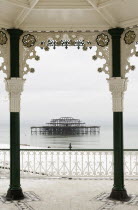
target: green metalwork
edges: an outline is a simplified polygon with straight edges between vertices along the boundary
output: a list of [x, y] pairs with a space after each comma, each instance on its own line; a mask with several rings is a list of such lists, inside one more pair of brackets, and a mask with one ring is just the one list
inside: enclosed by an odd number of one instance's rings
[[123, 28], [116, 28], [112, 29], [108, 30], [108, 31], [112, 38], [112, 76], [115, 77], [121, 77], [121, 48], [120, 39], [122, 34], [124, 30]]
[[[10, 174], [10, 187], [7, 193], [6, 198], [16, 200], [24, 198], [21, 187], [20, 186], [20, 113], [16, 112], [11, 112], [10, 115], [10, 169], [11, 167]], [[23, 31], [18, 29], [8, 29], [8, 32], [10, 35], [10, 77], [19, 77], [19, 41], [21, 34], [22, 36]]]
[[[11, 116], [10, 121], [11, 126], [10, 129], [11, 142], [9, 143], [12, 145], [10, 151], [11, 170], [10, 172], [11, 176], [10, 184], [12, 188], [18, 188], [19, 185], [20, 187], [20, 180], [18, 180], [18, 177], [20, 177], [20, 173], [18, 169], [19, 167], [20, 169], [20, 159], [19, 152], [18, 152], [20, 148], [20, 146], [18, 142], [20, 137], [20, 121], [19, 117], [20, 119], [19, 113], [10, 113]], [[16, 133], [15, 131], [16, 129]]]
[[9, 29], [7, 30], [10, 35], [10, 63], [11, 75], [9, 76], [14, 77], [19, 77], [19, 41], [20, 37], [23, 33], [23, 31], [18, 29]]
[[10, 114], [10, 150], [10, 187], [7, 193], [7, 199], [12, 199], [16, 200], [20, 199], [24, 197], [22, 191], [21, 187], [20, 186], [20, 142], [20, 113], [16, 113], [12, 112]]
[[[130, 199], [129, 198], [126, 191], [124, 187], [124, 176], [123, 157], [123, 113], [121, 112], [114, 112], [113, 115], [113, 138], [114, 158], [114, 186], [111, 193], [109, 198], [111, 199], [118, 200], [127, 201]], [[124, 30], [123, 28], [116, 28], [108, 30], [108, 31], [112, 38], [112, 77], [121, 77], [121, 44], [120, 39], [122, 34]]]
[[114, 149], [114, 189], [119, 190], [123, 190], [124, 188], [124, 178], [123, 161], [123, 113], [121, 112], [114, 112], [113, 115], [113, 121], [114, 139], [114, 143], [113, 141]]

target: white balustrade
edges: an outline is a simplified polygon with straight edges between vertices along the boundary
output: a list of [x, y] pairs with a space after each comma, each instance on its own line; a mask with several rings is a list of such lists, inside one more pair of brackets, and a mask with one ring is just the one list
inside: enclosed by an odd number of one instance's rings
[[[95, 150], [89, 151], [76, 151], [44, 150], [21, 150], [21, 163], [20, 161], [21, 169], [21, 173], [26, 174], [44, 175], [48, 177], [82, 177], [107, 178], [113, 178], [113, 151], [93, 151]], [[124, 160], [125, 178], [138, 178], [138, 151], [125, 151]], [[4, 150], [0, 149], [0, 168], [2, 171], [7, 173], [7, 169], [10, 169], [10, 159], [9, 150]]]
[[10, 167], [10, 155], [9, 150], [0, 150], [0, 170], [1, 172], [1, 169], [4, 174], [7, 170], [8, 169], [9, 171]]

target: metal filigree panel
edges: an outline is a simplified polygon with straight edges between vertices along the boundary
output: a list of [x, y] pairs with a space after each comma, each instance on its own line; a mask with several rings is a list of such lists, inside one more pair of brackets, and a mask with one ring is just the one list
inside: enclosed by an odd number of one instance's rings
[[[50, 150], [44, 150], [34, 149], [36, 150], [30, 149], [32, 150], [21, 150], [20, 157], [21, 173], [26, 174], [44, 175], [48, 177], [86, 177], [109, 178], [113, 177], [113, 151], [108, 151], [104, 150], [100, 151], [70, 151]], [[124, 170], [125, 178], [138, 178], [138, 151], [133, 151], [125, 151], [124, 156]], [[7, 173], [7, 169], [10, 169], [10, 159], [9, 150], [4, 150], [0, 149], [0, 167], [2, 171]]]
[[85, 52], [89, 47], [90, 49], [94, 46], [96, 46], [96, 50], [95, 54], [92, 58], [93, 60], [97, 60], [97, 58], [104, 59], [105, 59], [105, 62], [102, 67], [98, 68], [99, 73], [100, 72], [104, 72], [110, 76], [112, 75], [111, 71], [111, 57], [112, 59], [111, 52], [111, 39], [109, 34], [105, 32], [101, 34], [98, 32], [25, 32], [22, 36], [20, 42], [20, 62], [21, 66], [20, 71], [20, 76], [22, 77], [29, 72], [34, 73], [35, 69], [30, 67], [28, 63], [26, 61], [29, 59], [33, 59], [38, 60], [40, 59], [36, 52], [36, 47], [40, 47], [43, 50], [48, 51], [52, 46], [55, 50], [57, 46], [62, 46], [66, 49], [71, 46], [75, 46], [79, 49], [83, 49]]
[[135, 66], [134, 65], [130, 63], [130, 59], [133, 55], [134, 56], [138, 57], [138, 51], [137, 47], [138, 43], [138, 28], [135, 28], [131, 29], [125, 30], [122, 36], [121, 43], [121, 50], [122, 48], [121, 54], [122, 60], [121, 60], [122, 78], [125, 78], [126, 73], [127, 73], [132, 70], [133, 71], [135, 70]]
[[38, 174], [55, 177], [108, 177], [112, 176], [112, 156], [111, 152], [106, 152], [77, 151], [22, 151], [21, 154], [21, 168], [22, 172], [27, 172], [31, 173]]
[[10, 76], [10, 43], [9, 34], [6, 32], [8, 31], [0, 30], [0, 57], [1, 61], [0, 70], [1, 71], [6, 74], [6, 77], [9, 78]]
[[126, 155], [125, 156], [124, 164], [125, 168], [125, 176], [134, 177], [138, 177], [138, 151], [128, 151], [130, 152], [125, 152]]

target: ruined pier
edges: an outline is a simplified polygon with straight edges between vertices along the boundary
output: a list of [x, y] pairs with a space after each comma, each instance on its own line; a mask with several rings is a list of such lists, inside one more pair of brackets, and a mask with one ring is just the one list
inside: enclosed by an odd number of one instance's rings
[[39, 134], [56, 135], [66, 135], [70, 134], [75, 135], [84, 134], [99, 133], [100, 131], [100, 126], [87, 126], [83, 121], [82, 123], [79, 119], [75, 119], [71, 117], [62, 117], [57, 119], [52, 119], [49, 124], [48, 122], [45, 126], [32, 126], [31, 129], [31, 134]]

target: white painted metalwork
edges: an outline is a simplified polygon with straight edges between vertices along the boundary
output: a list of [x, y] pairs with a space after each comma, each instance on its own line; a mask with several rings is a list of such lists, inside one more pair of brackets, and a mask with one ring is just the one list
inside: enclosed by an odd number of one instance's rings
[[9, 35], [6, 30], [0, 30], [2, 32], [6, 35], [7, 39], [7, 40], [5, 44], [0, 44], [0, 71], [2, 71], [5, 75], [6, 73], [6, 78], [9, 78], [10, 76], [10, 42]]
[[[44, 175], [47, 177], [81, 177], [106, 178], [113, 178], [113, 151], [108, 150], [106, 151], [102, 150], [102, 151], [75, 151], [49, 150], [35, 150], [21, 150], [21, 170], [22, 174], [31, 174]], [[125, 178], [138, 178], [138, 151], [125, 151], [124, 160], [125, 174]], [[4, 150], [0, 149], [0, 168], [6, 172], [10, 167], [10, 161], [9, 150]]]
[[[130, 62], [130, 58], [134, 56], [137, 57], [138, 57], [138, 27], [134, 27], [130, 29], [126, 29], [123, 34], [121, 40], [121, 77], [124, 78], [125, 78], [127, 73], [130, 71], [134, 71], [135, 69], [135, 65], [134, 65]], [[127, 32], [130, 32], [128, 31], [132, 31], [134, 32], [136, 36], [134, 41], [132, 43], [126, 44], [125, 41], [125, 36]]]
[[[28, 60], [33, 59], [39, 60], [39, 56], [38, 56], [36, 51], [36, 47], [39, 47], [44, 50], [47, 51], [51, 48], [47, 46], [50, 40], [56, 42], [56, 47], [58, 46], [62, 46], [60, 41], [68, 41], [71, 43], [77, 42], [79, 41], [83, 41], [84, 45], [85, 46], [81, 48], [84, 50], [87, 50], [87, 48], [92, 47], [96, 47], [95, 55], [93, 56], [93, 60], [97, 60], [98, 58], [103, 59], [105, 59], [105, 62], [102, 67], [98, 68], [98, 72], [103, 72], [102, 71], [110, 76], [112, 75], [112, 64], [111, 66], [112, 60], [112, 56], [111, 49], [112, 41], [110, 35], [106, 32], [89, 32], [85, 31], [87, 32], [27, 32], [23, 33], [23, 34], [20, 40], [20, 65], [21, 63], [20, 72], [20, 77], [22, 77], [29, 72], [34, 72], [34, 69], [29, 66], [28, 61]], [[103, 46], [98, 45], [97, 41], [97, 37], [102, 34], [109, 39], [107, 45]], [[74, 46], [74, 43], [69, 45]]]
[[10, 154], [9, 150], [0, 150], [0, 170], [2, 170], [4, 172], [8, 171], [6, 170], [10, 168]]
[[20, 112], [20, 108], [21, 94], [22, 93], [25, 80], [26, 79], [18, 78], [15, 77], [10, 79], [5, 79], [5, 82], [6, 90], [9, 94], [9, 98], [10, 104], [9, 109], [10, 107], [10, 112]]
[[109, 84], [109, 90], [111, 91], [112, 97], [112, 108], [113, 112], [123, 112], [123, 105], [124, 97], [124, 93], [127, 89], [127, 85], [128, 79], [123, 79], [120, 77], [113, 77], [107, 80]]

